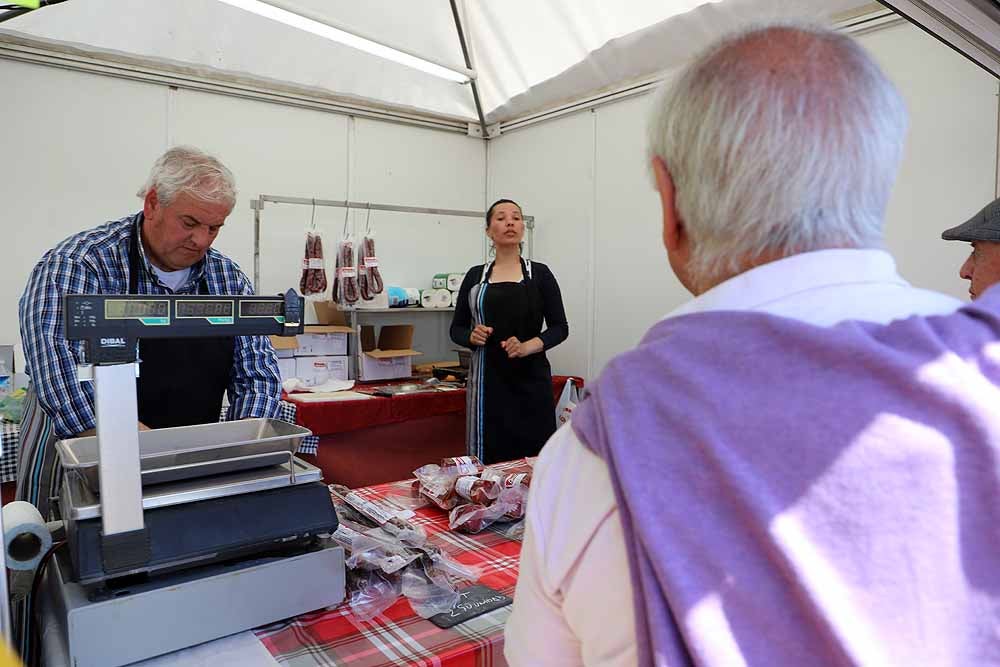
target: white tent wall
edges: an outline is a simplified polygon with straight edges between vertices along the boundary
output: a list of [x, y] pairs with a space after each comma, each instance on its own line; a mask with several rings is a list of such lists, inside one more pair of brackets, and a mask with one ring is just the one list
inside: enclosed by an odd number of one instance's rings
[[[240, 199], [217, 245], [252, 272], [253, 217], [248, 201], [260, 193], [476, 210], [496, 196], [511, 196], [538, 218], [534, 258], [550, 264], [563, 286], [572, 337], [552, 353], [554, 371], [594, 377], [611, 356], [633, 345], [650, 324], [688, 297], [667, 267], [659, 236], [659, 213], [645, 164], [646, 109], [653, 96], [643, 95], [515, 130], [486, 143], [460, 134], [85, 73], [0, 59], [0, 84], [16, 92], [18, 117], [34, 121], [26, 131], [6, 133], [0, 140], [8, 168], [0, 191], [7, 206], [7, 233], [13, 240], [0, 286], [0, 306], [9, 316], [0, 321], [0, 343], [17, 340], [16, 302], [28, 273], [43, 251], [71, 233], [138, 209], [133, 195], [154, 158], [168, 145], [192, 142], [220, 155], [237, 175]], [[914, 27], [899, 24], [860, 36], [898, 84], [909, 102], [912, 125], [906, 156], [888, 215], [887, 238], [904, 274], [911, 282], [961, 296], [966, 288], [955, 274], [967, 248], [938, 240], [939, 230], [965, 219], [993, 197], [996, 187], [997, 81]], [[373, 216], [387, 282], [421, 288], [432, 271], [463, 271], [481, 259], [483, 244], [481, 220], [377, 212]], [[261, 288], [267, 293], [296, 283], [304, 230], [312, 214], [307, 206], [266, 204], [261, 231]], [[325, 234], [328, 259], [343, 228], [344, 209], [316, 208], [316, 223]], [[351, 213], [352, 229], [363, 232], [366, 212]]]
[[[32, 267], [46, 250], [70, 234], [137, 211], [142, 203], [135, 196], [155, 158], [171, 145], [189, 143], [215, 153], [235, 172], [239, 192], [237, 204], [215, 245], [253, 275], [253, 213], [248, 202], [260, 194], [340, 199], [429, 207], [483, 210], [485, 183], [484, 143], [460, 134], [232, 97], [0, 59], [0, 86], [15, 93], [22, 131], [0, 134], [0, 148], [6, 167], [0, 193], [5, 204], [4, 231], [9, 239], [0, 288], [0, 343], [18, 342], [17, 303]], [[479, 220], [411, 214], [372, 213], [386, 283], [425, 287], [430, 281], [429, 270], [462, 271], [483, 258], [482, 228]], [[309, 206], [267, 204], [261, 216], [261, 292], [272, 292], [298, 284], [305, 231], [312, 217]], [[316, 224], [324, 234], [326, 256], [330, 265], [344, 226], [345, 209], [316, 207]], [[351, 212], [352, 231], [364, 234], [365, 212]]]
[[[690, 297], [669, 271], [661, 240], [659, 205], [647, 171], [645, 149], [646, 113], [655, 96], [644, 95], [515, 130], [489, 143], [489, 196], [517, 198], [538, 220], [534, 259], [549, 264], [564, 290], [571, 338], [551, 354], [554, 372], [595, 377], [612, 356], [635, 345], [643, 333], [659, 318]], [[940, 231], [965, 219], [993, 198], [996, 186], [997, 142], [997, 83], [994, 78], [913, 26], [898, 24], [860, 36], [861, 43], [872, 52], [904, 94], [912, 117], [905, 158], [887, 214], [887, 246], [897, 259], [902, 274], [914, 284], [963, 297], [967, 288], [956, 274], [969, 246], [940, 240]]]

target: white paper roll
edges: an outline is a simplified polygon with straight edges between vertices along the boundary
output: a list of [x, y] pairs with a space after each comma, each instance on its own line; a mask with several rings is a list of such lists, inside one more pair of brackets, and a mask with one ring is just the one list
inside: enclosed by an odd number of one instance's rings
[[7, 567], [12, 570], [34, 570], [38, 565], [43, 555], [52, 547], [52, 537], [40, 514], [33, 504], [23, 501], [15, 501], [3, 507], [2, 518], [4, 529], [4, 541], [6, 552]]
[[443, 289], [429, 289], [423, 291], [421, 295], [421, 305], [425, 308], [438, 309], [451, 307], [452, 298], [450, 291]]
[[434, 291], [433, 300], [433, 308], [450, 308], [452, 301], [452, 293], [445, 289], [439, 289]]
[[456, 292], [452, 292], [451, 306], [453, 307], [457, 307], [459, 292], [455, 291]]
[[464, 279], [464, 274], [459, 274], [454, 273], [448, 275], [446, 288], [451, 291], [458, 291], [461, 287], [462, 283]]

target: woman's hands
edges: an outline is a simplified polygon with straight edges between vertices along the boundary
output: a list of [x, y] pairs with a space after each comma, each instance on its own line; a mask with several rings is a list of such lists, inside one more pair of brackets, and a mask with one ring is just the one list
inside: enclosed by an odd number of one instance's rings
[[[540, 338], [536, 337], [524, 342], [513, 336], [501, 342], [501, 347], [511, 359], [525, 357], [542, 351], [544, 346]], [[476, 325], [473, 329], [470, 335], [470, 343], [475, 346], [485, 346], [487, 339], [493, 334], [493, 328], [483, 325]]]
[[529, 356], [541, 352], [544, 346], [540, 338], [536, 337], [524, 342], [519, 341], [516, 337], [511, 337], [501, 343], [501, 347], [507, 352], [509, 358], [519, 358]]
[[485, 345], [488, 338], [493, 332], [493, 328], [483, 325], [476, 325], [473, 329], [470, 336], [470, 343], [475, 346], [481, 346]]

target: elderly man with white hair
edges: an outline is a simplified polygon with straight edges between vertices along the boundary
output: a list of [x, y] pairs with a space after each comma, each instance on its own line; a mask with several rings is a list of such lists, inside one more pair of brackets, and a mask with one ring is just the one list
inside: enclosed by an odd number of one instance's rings
[[[628, 354], [633, 380], [613, 361], [596, 386], [602, 395], [549, 440], [535, 469], [513, 611], [506, 630], [506, 654], [510, 665], [637, 665], [840, 664], [893, 655], [885, 646], [908, 637], [882, 613], [859, 622], [852, 613], [869, 610], [862, 582], [869, 573], [847, 570], [874, 545], [872, 535], [842, 529], [822, 508], [837, 498], [818, 499], [778, 535], [772, 522], [799, 464], [792, 450], [781, 465], [754, 467], [767, 446], [757, 431], [714, 450], [713, 424], [750, 410], [774, 385], [731, 397], [724, 372], [712, 372], [717, 393], [670, 414], [657, 410], [659, 395], [683, 395], [702, 366], [677, 373], [642, 345]], [[848, 319], [884, 324], [897, 318], [948, 313], [960, 305], [950, 297], [912, 287], [898, 275], [893, 259], [882, 247], [884, 215], [902, 152], [908, 117], [900, 95], [867, 53], [848, 37], [818, 27], [774, 25], [727, 37], [699, 56], [670, 83], [652, 112], [650, 155], [663, 216], [663, 240], [673, 272], [694, 297], [656, 327], [722, 311], [757, 311], [827, 328]], [[671, 497], [669, 518], [659, 505], [643, 506], [644, 493], [664, 486]], [[668, 470], [642, 464], [665, 450], [675, 455]], [[814, 598], [804, 579], [817, 577], [829, 588]], [[745, 380], [753, 368], [729, 368], [729, 378]], [[635, 462], [625, 472], [608, 450]], [[628, 389], [632, 380], [644, 388], [639, 397]]]
[[[234, 207], [236, 193], [233, 175], [219, 160], [193, 147], [174, 147], [158, 158], [138, 195], [143, 201], [142, 211], [74, 235], [49, 250], [34, 267], [19, 303], [20, 329], [32, 389], [22, 425], [17, 488], [18, 498], [34, 503], [45, 517], [49, 512], [49, 498], [57, 493], [59, 467], [55, 465], [54, 441], [93, 433], [95, 422], [92, 386], [78, 381], [76, 366], [83, 358], [82, 343], [65, 340], [62, 307], [64, 294], [169, 294], [252, 295], [251, 283], [235, 262], [211, 247]], [[137, 382], [139, 428], [156, 428], [218, 422], [225, 391], [229, 397], [228, 418], [273, 417], [278, 415], [281, 388], [275, 352], [266, 336], [140, 340], [141, 375]]]

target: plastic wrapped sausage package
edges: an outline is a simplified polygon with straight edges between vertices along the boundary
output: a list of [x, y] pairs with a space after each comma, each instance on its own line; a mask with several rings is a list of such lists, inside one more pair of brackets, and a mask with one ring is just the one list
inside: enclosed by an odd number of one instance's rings
[[408, 598], [416, 613], [427, 617], [450, 610], [459, 599], [458, 586], [480, 580], [483, 570], [459, 562], [438, 547], [427, 543], [425, 532], [419, 526], [400, 518], [386, 505], [369, 500], [342, 485], [329, 485], [331, 497], [338, 515], [339, 526], [329, 539], [344, 548], [348, 573], [348, 601], [355, 616], [360, 620], [367, 621], [382, 613], [402, 595]]

